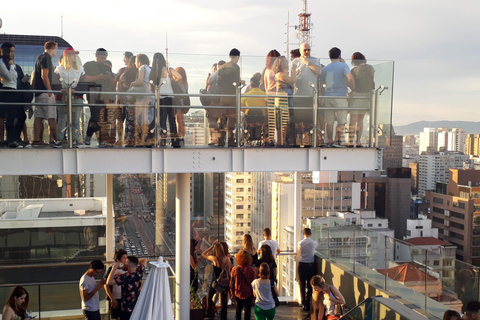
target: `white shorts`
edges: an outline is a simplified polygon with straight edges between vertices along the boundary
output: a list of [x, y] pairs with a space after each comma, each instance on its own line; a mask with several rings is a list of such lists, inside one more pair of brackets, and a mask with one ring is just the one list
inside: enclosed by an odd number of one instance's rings
[[35, 98], [35, 102], [39, 103], [43, 103], [50, 104], [52, 105], [44, 106], [45, 105], [39, 106], [35, 105], [35, 118], [50, 119], [56, 119], [57, 115], [56, 103], [54, 94], [50, 97], [47, 93], [43, 93], [36, 97]]
[[325, 98], [325, 107], [330, 108], [344, 108], [346, 109], [336, 111], [334, 110], [325, 110], [325, 122], [328, 124], [334, 124], [335, 120], [336, 120], [338, 124], [344, 124], [347, 122], [347, 118], [348, 112], [346, 108], [348, 108], [348, 100], [346, 99], [331, 99]]

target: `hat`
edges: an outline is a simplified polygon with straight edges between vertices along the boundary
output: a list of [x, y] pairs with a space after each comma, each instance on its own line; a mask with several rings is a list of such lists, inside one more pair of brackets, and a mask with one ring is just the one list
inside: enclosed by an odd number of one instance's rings
[[106, 49], [102, 48], [98, 48], [96, 51], [95, 55], [98, 56], [108, 56], [108, 53]]
[[63, 53], [64, 58], [67, 54], [79, 54], [79, 52], [74, 50], [72, 47], [68, 47], [70, 48], [65, 49]]

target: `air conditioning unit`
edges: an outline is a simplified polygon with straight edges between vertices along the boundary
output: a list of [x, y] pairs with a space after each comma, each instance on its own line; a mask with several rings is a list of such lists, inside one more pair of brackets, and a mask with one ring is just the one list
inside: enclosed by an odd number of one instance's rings
[[444, 213], [445, 216], [449, 217], [450, 215], [450, 210], [445, 210]]

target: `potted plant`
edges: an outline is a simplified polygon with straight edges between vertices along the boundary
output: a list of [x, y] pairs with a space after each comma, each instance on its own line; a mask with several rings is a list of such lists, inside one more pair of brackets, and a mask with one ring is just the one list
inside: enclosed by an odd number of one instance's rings
[[190, 303], [190, 320], [203, 320], [205, 315], [205, 309], [202, 308], [202, 304], [200, 299], [198, 295], [195, 291], [193, 287], [190, 287], [190, 298], [191, 296]]

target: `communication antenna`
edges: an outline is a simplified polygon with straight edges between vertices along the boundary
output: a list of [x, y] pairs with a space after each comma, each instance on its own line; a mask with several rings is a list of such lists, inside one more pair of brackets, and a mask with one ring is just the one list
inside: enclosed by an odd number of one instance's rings
[[61, 17], [61, 37], [63, 40], [63, 14]]
[[307, 0], [303, 0], [303, 12], [298, 15], [299, 17], [299, 25], [295, 28], [299, 30], [298, 37], [299, 41], [299, 45], [302, 43], [307, 43], [311, 45], [311, 38], [310, 33], [312, 24], [311, 23], [311, 13], [308, 13], [307, 4]]

